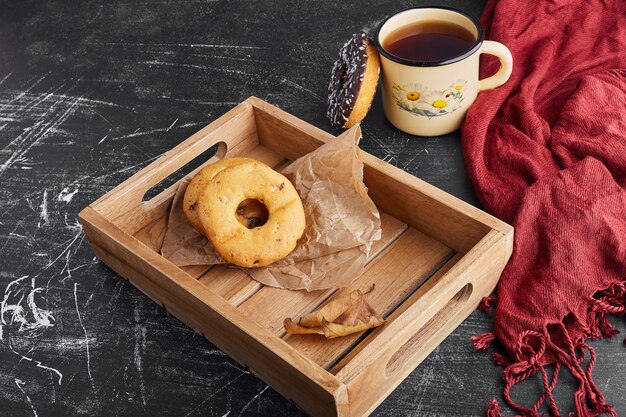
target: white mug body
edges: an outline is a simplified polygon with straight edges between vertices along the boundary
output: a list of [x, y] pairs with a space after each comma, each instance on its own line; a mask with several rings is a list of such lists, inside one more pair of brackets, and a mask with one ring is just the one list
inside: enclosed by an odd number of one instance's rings
[[[482, 29], [476, 20], [458, 10], [436, 7], [419, 7], [405, 10], [388, 18], [379, 26], [375, 40], [381, 58], [383, 103], [385, 115], [391, 124], [409, 134], [421, 136], [437, 136], [447, 134], [459, 129], [469, 107], [475, 100], [480, 90], [497, 86], [503, 84], [510, 75], [513, 61], [507, 48], [500, 44], [494, 49], [495, 42], [484, 41]], [[388, 36], [398, 29], [422, 21], [438, 21], [447, 22], [461, 26], [471, 33], [475, 40], [473, 46], [464, 53], [438, 61], [413, 61], [396, 56], [385, 50], [383, 46]], [[479, 80], [479, 58], [481, 53], [490, 53], [496, 55], [501, 61], [501, 67], [497, 74], [484, 80]], [[485, 44], [491, 48], [485, 51]]]

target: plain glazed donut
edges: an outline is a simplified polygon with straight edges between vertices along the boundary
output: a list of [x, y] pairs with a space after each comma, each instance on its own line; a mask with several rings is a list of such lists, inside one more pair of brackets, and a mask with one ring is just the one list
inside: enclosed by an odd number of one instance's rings
[[349, 128], [363, 120], [369, 110], [375, 94], [380, 72], [380, 61], [377, 50], [373, 43], [364, 33], [354, 35], [344, 44], [339, 53], [339, 58], [334, 64], [328, 89], [329, 91], [327, 116], [332, 126], [336, 128]]
[[188, 185], [183, 198], [183, 210], [188, 220], [196, 230], [205, 235], [198, 214], [197, 205], [198, 199], [205, 187], [214, 176], [222, 170], [235, 165], [248, 162], [257, 162], [249, 158], [228, 158], [216, 162], [203, 168], [196, 174]]
[[[306, 222], [302, 202], [295, 188], [288, 179], [261, 162], [254, 161], [233, 165], [220, 171], [209, 181], [198, 200], [198, 213], [202, 227], [217, 253], [229, 262], [239, 266], [253, 268], [265, 266], [285, 257], [294, 249], [298, 240], [303, 234]], [[257, 200], [265, 206], [269, 215], [266, 222], [259, 226], [252, 224], [253, 228], [246, 227], [236, 216], [241, 203], [248, 200]]]

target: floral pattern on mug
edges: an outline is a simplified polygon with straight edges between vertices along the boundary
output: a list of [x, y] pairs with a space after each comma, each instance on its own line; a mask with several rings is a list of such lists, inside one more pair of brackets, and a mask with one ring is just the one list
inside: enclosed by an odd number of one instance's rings
[[422, 116], [431, 117], [441, 116], [453, 112], [461, 107], [460, 103], [464, 100], [464, 93], [467, 88], [468, 82], [465, 80], [457, 80], [449, 85], [445, 90], [430, 90], [422, 84], [418, 83], [413, 83], [402, 85], [395, 83], [392, 86], [393, 96], [397, 106], [402, 109], [413, 114]]

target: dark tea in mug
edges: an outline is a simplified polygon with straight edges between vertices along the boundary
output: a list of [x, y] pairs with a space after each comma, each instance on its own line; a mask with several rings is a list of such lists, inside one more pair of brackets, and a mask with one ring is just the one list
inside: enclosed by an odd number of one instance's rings
[[389, 34], [382, 46], [390, 53], [400, 58], [413, 61], [426, 62], [441, 61], [459, 56], [468, 51], [476, 44], [476, 37], [466, 28], [451, 22], [434, 20], [423, 20], [401, 27]]

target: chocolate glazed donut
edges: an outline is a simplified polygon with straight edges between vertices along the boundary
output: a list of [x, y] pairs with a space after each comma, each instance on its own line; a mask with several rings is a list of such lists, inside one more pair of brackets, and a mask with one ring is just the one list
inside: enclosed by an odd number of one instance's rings
[[327, 116], [332, 126], [336, 128], [349, 128], [362, 120], [368, 112], [375, 94], [379, 77], [380, 63], [378, 53], [372, 41], [364, 33], [355, 34], [344, 44], [339, 53], [339, 59], [334, 63], [329, 86], [328, 108]]

